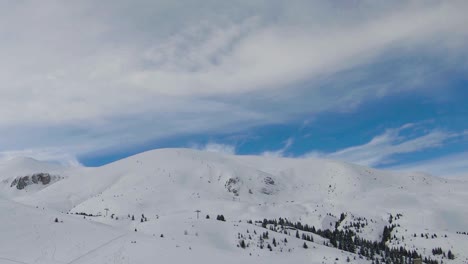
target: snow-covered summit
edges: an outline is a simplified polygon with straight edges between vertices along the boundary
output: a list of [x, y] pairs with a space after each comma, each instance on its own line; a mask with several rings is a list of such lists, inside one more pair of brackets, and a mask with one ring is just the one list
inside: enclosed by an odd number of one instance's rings
[[[237, 239], [230, 238], [238, 228], [234, 223], [246, 223], [250, 220], [277, 219], [282, 218], [307, 224], [322, 229], [343, 228], [348, 225], [355, 226], [357, 222], [365, 220], [366, 224], [355, 231], [363, 238], [375, 241], [381, 241], [384, 227], [393, 224], [399, 224], [392, 232], [395, 237], [387, 245], [416, 249], [422, 254], [440, 246], [446, 253], [450, 249], [458, 254], [455, 261], [466, 258], [464, 251], [467, 237], [457, 234], [468, 226], [468, 208], [462, 203], [468, 199], [467, 183], [456, 180], [438, 178], [423, 174], [382, 171], [337, 161], [310, 158], [300, 159], [229, 155], [189, 149], [161, 149], [142, 153], [98, 168], [68, 167], [25, 159], [17, 159], [0, 165], [2, 183], [0, 195], [16, 203], [47, 210], [53, 215], [61, 214], [84, 215], [87, 222], [101, 223], [117, 232], [129, 232], [136, 228], [146, 235], [174, 232], [173, 239], [194, 246], [198, 238], [180, 237], [173, 225], [193, 230], [201, 236], [203, 246], [216, 251], [217, 243], [225, 243], [230, 252], [236, 252]], [[32, 185], [20, 189], [10, 187], [15, 177], [35, 173], [47, 173], [60, 176], [60, 180], [54, 181], [35, 189]], [[207, 214], [212, 218], [221, 214], [229, 220], [226, 224], [215, 222], [214, 229], [220, 228], [215, 236], [206, 223], [194, 218], [196, 210], [201, 212], [203, 219]], [[437, 238], [425, 240], [420, 238], [421, 233], [437, 234]], [[320, 252], [340, 255], [343, 261], [343, 255], [327, 247]], [[297, 255], [300, 261], [305, 255], [301, 253]], [[346, 215], [344, 220], [337, 218], [341, 214]], [[129, 216], [137, 216], [135, 221], [130, 220]]]

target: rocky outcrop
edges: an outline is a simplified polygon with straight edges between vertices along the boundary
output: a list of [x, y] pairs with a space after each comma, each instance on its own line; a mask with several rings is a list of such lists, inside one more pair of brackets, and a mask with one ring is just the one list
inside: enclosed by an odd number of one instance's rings
[[54, 181], [61, 179], [61, 177], [60, 176], [52, 175], [48, 173], [35, 173], [35, 174], [17, 177], [11, 183], [10, 187], [15, 187], [19, 190], [21, 190], [30, 185], [34, 184], [38, 184], [47, 185]]
[[234, 196], [239, 196], [242, 188], [248, 189], [248, 194], [253, 194], [252, 186], [256, 192], [257, 191], [263, 194], [269, 195], [273, 195], [279, 191], [279, 187], [272, 175], [267, 174], [263, 174], [258, 178], [256, 183], [254, 182], [250, 183], [249, 185], [245, 185], [241, 178], [237, 177], [232, 177], [227, 180], [225, 184], [227, 191], [234, 194]]
[[236, 178], [229, 178], [227, 182], [225, 184], [226, 189], [230, 192], [231, 192], [236, 196], [240, 195], [239, 194], [240, 187], [240, 183], [241, 181], [239, 177], [234, 177]]
[[263, 178], [263, 184], [264, 184], [260, 191], [262, 193], [267, 195], [271, 195], [277, 192], [278, 191], [275, 185], [277, 185], [276, 184], [273, 178], [269, 176], [267, 176]]

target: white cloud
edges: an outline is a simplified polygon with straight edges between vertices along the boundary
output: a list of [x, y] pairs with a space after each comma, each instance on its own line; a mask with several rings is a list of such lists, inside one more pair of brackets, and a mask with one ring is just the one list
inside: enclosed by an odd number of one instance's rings
[[236, 154], [236, 148], [234, 145], [222, 144], [215, 143], [211, 142], [210, 142], [203, 146], [195, 146], [191, 147], [193, 148], [205, 151], [219, 153], [228, 154], [232, 155]]
[[36, 159], [36, 160], [52, 162], [57, 162], [63, 165], [70, 166], [82, 166], [80, 162], [77, 160], [73, 154], [64, 152], [58, 149], [29, 149], [27, 150], [0, 152], [0, 160], [10, 160], [14, 158], [21, 157], [28, 157]]
[[[347, 86], [325, 87], [312, 85], [304, 91], [290, 91], [295, 84], [332, 76], [336, 73], [371, 63], [389, 51], [400, 50], [425, 53], [464, 54], [467, 34], [466, 1], [455, 1], [440, 3], [412, 2], [394, 6], [361, 2], [357, 8], [346, 6], [330, 6], [327, 1], [202, 1], [179, 3], [175, 1], [82, 1], [74, 3], [47, 0], [43, 1], [9, 1], [0, 3], [0, 113], [0, 131], [4, 136], [0, 141], [1, 151], [60, 148], [67, 153], [80, 154], [114, 146], [128, 145], [179, 134], [242, 129], [257, 125], [283, 122], [293, 115], [355, 106], [362, 101], [412, 88], [404, 87], [361, 86], [351, 89]], [[307, 93], [307, 104], [297, 104], [303, 93]]]
[[285, 156], [285, 152], [294, 144], [294, 138], [290, 137], [292, 138], [288, 138], [286, 141], [282, 142], [284, 143], [284, 146], [280, 149], [272, 151], [266, 151], [260, 154], [263, 156], [272, 157], [283, 157]]
[[304, 157], [314, 156], [315, 157], [319, 156], [332, 159], [341, 160], [362, 165], [374, 167], [387, 164], [392, 161], [392, 156], [399, 154], [412, 153], [442, 146], [450, 140], [455, 140], [460, 139], [467, 133], [453, 133], [435, 129], [424, 134], [412, 137], [404, 136], [402, 132], [407, 132], [411, 129], [417, 128], [418, 124], [406, 124], [399, 128], [393, 129], [388, 129], [382, 134], [375, 137], [366, 144], [351, 147], [331, 153], [321, 153], [313, 152], [312, 155], [306, 154]]
[[[192, 29], [178, 35], [175, 42], [173, 38], [156, 49], [160, 52], [155, 52], [155, 67], [133, 72], [127, 80], [129, 85], [156, 91], [163, 94], [178, 95], [197, 95], [228, 94], [258, 90], [270, 90], [309, 78], [337, 72], [365, 63], [385, 51], [390, 47], [405, 43], [405, 47], [414, 45], [428, 48], [424, 42], [435, 37], [448, 33], [468, 33], [464, 26], [467, 21], [463, 12], [458, 11], [458, 5], [439, 5], [415, 9], [411, 8], [386, 15], [371, 21], [346, 21], [350, 24], [321, 28], [293, 24], [256, 25], [252, 23], [246, 23], [230, 26], [226, 29]], [[190, 48], [178, 48], [180, 47], [191, 46]], [[197, 38], [193, 38], [194, 30]], [[383, 92], [377, 91], [377, 95]]]
[[453, 154], [437, 158], [426, 160], [419, 162], [412, 163], [391, 167], [387, 169], [399, 171], [417, 172], [421, 172], [431, 174], [437, 176], [441, 176], [446, 177], [455, 178], [459, 177], [468, 180], [468, 152], [461, 153]]

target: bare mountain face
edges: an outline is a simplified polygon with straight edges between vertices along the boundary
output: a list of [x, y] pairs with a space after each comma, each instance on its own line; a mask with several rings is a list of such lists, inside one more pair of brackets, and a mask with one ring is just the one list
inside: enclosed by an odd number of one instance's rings
[[63, 178], [57, 175], [52, 175], [48, 173], [35, 173], [31, 175], [21, 176], [17, 177], [11, 182], [10, 187], [14, 187], [19, 190], [21, 190], [30, 185], [34, 184], [38, 184], [47, 185], [57, 181]]
[[[38, 249], [16, 259], [28, 263], [40, 258], [45, 263], [63, 263], [78, 258], [77, 263], [153, 263], [154, 259], [207, 263], [204, 254], [213, 255], [213, 262], [280, 263], [348, 263], [371, 263], [373, 259], [389, 263], [390, 250], [398, 248], [398, 259], [413, 260], [416, 256], [426, 258], [429, 263], [467, 263], [468, 236], [462, 234], [468, 231], [468, 208], [464, 203], [468, 197], [468, 181], [437, 178], [423, 174], [382, 171], [331, 160], [272, 158], [252, 156], [236, 156], [185, 149], [162, 149], [139, 154], [99, 168], [67, 167], [25, 159], [0, 164], [0, 194], [3, 207], [13, 208], [17, 215], [4, 214], [0, 218], [2, 239], [15, 246], [36, 245]], [[19, 217], [43, 219], [30, 230], [31, 238], [17, 239], [19, 230], [14, 231]], [[0, 258], [12, 258], [10, 247], [0, 248]], [[97, 235], [102, 243], [83, 244], [82, 239], [93, 240]], [[372, 248], [364, 241], [375, 242], [376, 248]], [[52, 251], [59, 243], [62, 252]], [[227, 221], [216, 221], [221, 214]], [[44, 230], [55, 234], [48, 237]]]

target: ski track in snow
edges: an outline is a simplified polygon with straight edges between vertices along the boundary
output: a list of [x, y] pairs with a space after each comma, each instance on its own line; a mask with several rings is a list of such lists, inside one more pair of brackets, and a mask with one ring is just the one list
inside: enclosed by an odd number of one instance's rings
[[24, 262], [8, 258], [0, 257], [0, 260], [4, 260], [9, 262], [12, 263], [26, 264], [30, 264], [25, 262]]
[[118, 236], [95, 248], [80, 256], [69, 262], [66, 263], [69, 264], [77, 263], [84, 258], [92, 254], [97, 252], [99, 250], [109, 245], [115, 241], [127, 236], [127, 234], [123, 234], [119, 236]]

